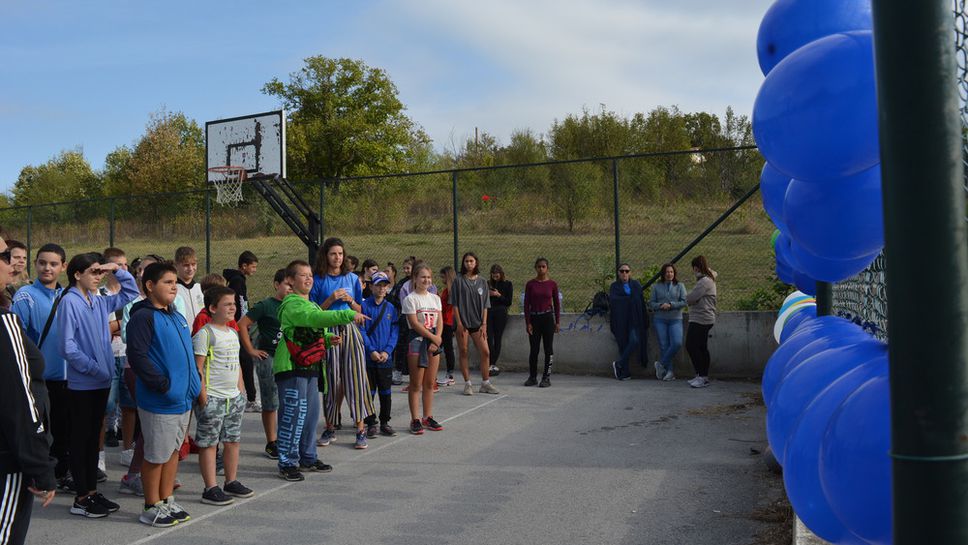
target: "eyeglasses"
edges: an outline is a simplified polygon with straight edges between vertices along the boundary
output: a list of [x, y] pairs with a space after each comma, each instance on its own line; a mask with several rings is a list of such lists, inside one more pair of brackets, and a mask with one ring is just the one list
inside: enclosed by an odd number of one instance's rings
[[0, 253], [0, 260], [8, 264], [10, 264], [11, 258], [11, 253], [9, 249], [8, 250], [1, 252]]
[[628, 269], [621, 269], [617, 272], [622, 273], [629, 273], [632, 272]]

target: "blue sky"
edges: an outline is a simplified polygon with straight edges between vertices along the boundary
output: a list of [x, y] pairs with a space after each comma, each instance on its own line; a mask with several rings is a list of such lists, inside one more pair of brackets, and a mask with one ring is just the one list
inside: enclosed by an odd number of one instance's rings
[[456, 147], [478, 127], [507, 142], [512, 130], [527, 128], [544, 133], [554, 119], [602, 104], [625, 115], [662, 105], [721, 113], [729, 106], [748, 115], [761, 79], [755, 58], [755, 35], [769, 0], [598, 0], [594, 1], [436, 0], [331, 2], [309, 1], [125, 1], [71, 2], [0, 0], [0, 134], [0, 192], [9, 190], [24, 165], [42, 163], [62, 150], [80, 147], [94, 168], [102, 168], [105, 155], [120, 145], [130, 145], [142, 135], [150, 114], [160, 110], [181, 111], [198, 122], [274, 109], [279, 103], [259, 91], [273, 76], [285, 80], [308, 56], [350, 57], [387, 70], [412, 118], [428, 132], [439, 150]]

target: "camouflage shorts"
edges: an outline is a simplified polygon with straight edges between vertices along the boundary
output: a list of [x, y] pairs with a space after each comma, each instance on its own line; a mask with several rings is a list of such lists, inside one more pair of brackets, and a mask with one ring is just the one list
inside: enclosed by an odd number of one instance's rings
[[204, 408], [195, 403], [196, 427], [195, 441], [201, 448], [214, 447], [220, 442], [240, 442], [241, 434], [242, 420], [247, 399], [243, 393], [233, 399], [220, 398], [209, 396]]
[[278, 410], [279, 404], [278, 390], [273, 372], [273, 355], [270, 354], [269, 358], [262, 360], [254, 359], [254, 363], [257, 377], [259, 382], [259, 390], [261, 398], [262, 412], [269, 412]]

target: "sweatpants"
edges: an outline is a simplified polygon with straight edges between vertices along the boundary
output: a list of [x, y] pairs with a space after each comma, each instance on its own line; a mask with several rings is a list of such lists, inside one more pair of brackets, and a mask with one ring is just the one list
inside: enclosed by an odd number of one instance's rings
[[25, 480], [22, 473], [0, 475], [0, 515], [0, 545], [23, 545], [29, 526], [34, 498], [28, 489], [28, 484]]
[[[379, 421], [381, 425], [387, 424], [391, 420], [392, 390], [392, 368], [379, 368], [371, 366], [367, 368], [367, 373], [370, 386], [370, 395], [371, 399], [378, 394], [380, 404]], [[368, 426], [376, 424], [376, 415], [372, 414], [365, 418], [365, 422]]]
[[70, 432], [71, 472], [79, 497], [97, 489], [97, 475], [99, 456], [99, 437], [110, 388], [92, 390], [68, 390], [71, 398], [70, 415], [71, 428]]
[[555, 331], [555, 317], [553, 312], [531, 315], [532, 334], [529, 337], [530, 346], [529, 365], [530, 378], [536, 378], [537, 374], [537, 367], [538, 355], [542, 342], [544, 346], [544, 376], [550, 376], [553, 359], [553, 342]]
[[46, 380], [49, 399], [49, 426], [53, 441], [51, 446], [50, 453], [57, 461], [55, 468], [55, 478], [60, 479], [65, 477], [70, 469], [70, 457], [71, 401], [66, 381]]
[[308, 466], [316, 461], [315, 431], [319, 416], [319, 404], [318, 377], [292, 376], [284, 379], [276, 379], [280, 401], [280, 407], [277, 414], [278, 429], [277, 433], [278, 465], [279, 469], [301, 465]]
[[692, 362], [695, 371], [698, 376], [708, 377], [710, 365], [710, 354], [708, 348], [708, 336], [713, 324], [700, 324], [693, 322], [689, 322], [686, 339], [686, 349]]
[[365, 351], [361, 333], [354, 323], [335, 327], [333, 332], [341, 337], [342, 341], [340, 345], [331, 347], [327, 350], [326, 369], [328, 387], [324, 393], [324, 407], [327, 422], [335, 425], [339, 408], [337, 395], [341, 386], [344, 398], [349, 406], [351, 419], [355, 422], [363, 420], [375, 412], [370, 393], [370, 387], [366, 371]]
[[490, 357], [490, 365], [496, 366], [500, 356], [502, 345], [502, 340], [508, 317], [508, 308], [502, 306], [498, 307], [492, 307], [488, 312], [487, 335]]

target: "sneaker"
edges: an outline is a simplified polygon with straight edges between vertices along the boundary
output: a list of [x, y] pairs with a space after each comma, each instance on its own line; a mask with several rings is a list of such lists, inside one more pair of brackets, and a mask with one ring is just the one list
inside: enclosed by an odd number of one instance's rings
[[108, 499], [99, 492], [91, 496], [92, 500], [107, 509], [109, 513], [117, 512], [120, 508], [120, 505]]
[[445, 428], [437, 422], [432, 416], [428, 416], [422, 420], [422, 426], [429, 430], [436, 431], [441, 431]]
[[97, 471], [97, 482], [99, 483], [103, 483], [107, 481], [108, 477], [105, 471], [99, 468]]
[[223, 490], [217, 485], [204, 490], [201, 499], [201, 503], [210, 505], [223, 506], [234, 503], [234, 499], [225, 494]]
[[473, 394], [473, 388], [472, 384], [468, 382], [469, 383], [465, 383], [463, 390], [463, 395], [468, 396], [474, 395]]
[[439, 386], [447, 386], [449, 385], [447, 376], [443, 376], [436, 379], [436, 384]]
[[366, 430], [366, 434], [367, 438], [376, 438], [379, 432], [379, 428], [376, 424], [372, 424], [367, 426]]
[[68, 474], [63, 477], [57, 480], [57, 488], [61, 490], [70, 492], [74, 492], [74, 482], [70, 474]]
[[662, 379], [664, 381], [673, 381], [675, 380], [675, 376], [673, 371], [670, 367], [665, 373]]
[[619, 379], [620, 378], [619, 374], [617, 361], [613, 361], [611, 364], [613, 370], [613, 374], [615, 379]]
[[367, 435], [366, 431], [359, 431], [356, 435], [356, 440], [354, 446], [355, 449], [360, 449], [360, 450], [368, 448], [367, 439]]
[[326, 429], [322, 434], [319, 440], [317, 440], [317, 446], [324, 447], [329, 445], [336, 440], [336, 435], [335, 430]]
[[700, 378], [698, 375], [688, 381], [687, 383], [691, 386], [692, 386], [698, 382]]
[[408, 385], [403, 387], [401, 390], [402, 393], [407, 393], [409, 390], [409, 383]]
[[524, 386], [529, 387], [538, 384], [536, 377], [530, 377], [525, 381]]
[[174, 526], [178, 522], [171, 514], [168, 506], [162, 500], [157, 503], [144, 509], [139, 517], [139, 522], [154, 527], [158, 527], [162, 528]]
[[108, 508], [95, 501], [94, 496], [88, 496], [80, 500], [75, 499], [70, 510], [71, 514], [82, 516], [89, 518], [101, 518], [106, 517], [109, 513]]
[[226, 494], [240, 498], [248, 498], [254, 496], [254, 491], [240, 483], [237, 479], [230, 482], [225, 483], [223, 489]]
[[419, 419], [413, 419], [411, 423], [409, 428], [411, 433], [415, 435], [423, 435], [424, 431], [423, 427]]
[[657, 380], [662, 380], [666, 373], [665, 366], [661, 363], [656, 360], [653, 364], [655, 371]]
[[134, 448], [130, 449], [126, 449], [121, 451], [119, 459], [120, 465], [126, 467], [130, 466], [133, 458], [134, 452]]
[[551, 387], [550, 378], [548, 375], [544, 375], [541, 380], [539, 384], [539, 388], [542, 388]]
[[489, 370], [489, 374], [493, 376], [497, 376], [500, 374], [501, 370], [495, 365], [490, 365]]
[[114, 430], [107, 430], [105, 434], [105, 446], [110, 447], [118, 447], [120, 443], [119, 440], [118, 433]]
[[482, 384], [479, 390], [480, 393], [495, 394], [500, 394], [499, 390], [495, 387], [489, 382], [487, 382]]
[[696, 388], [703, 388], [708, 386], [709, 382], [708, 378], [704, 377], [697, 377], [693, 381], [689, 383], [691, 387]]
[[447, 381], [446, 385], [448, 386], [452, 386], [456, 384], [456, 380], [452, 374], [448, 374], [446, 379]]
[[170, 516], [180, 523], [189, 521], [191, 517], [188, 512], [183, 509], [175, 500], [173, 495], [165, 499], [164, 502], [168, 509]]
[[264, 451], [264, 455], [268, 458], [273, 460], [277, 460], [279, 456], [278, 449], [276, 441], [273, 441], [266, 444]]
[[119, 489], [119, 493], [129, 495], [144, 496], [143, 483], [140, 475], [126, 475], [122, 477]]
[[173, 490], [178, 490], [182, 485], [179, 479], [177, 478], [176, 478], [173, 486]]
[[304, 475], [300, 472], [298, 468], [294, 467], [284, 467], [280, 469], [278, 474], [280, 478], [287, 481], [294, 482], [302, 481], [305, 479]]
[[333, 471], [333, 466], [326, 464], [321, 461], [317, 459], [313, 463], [306, 465], [300, 464], [299, 468], [306, 471], [310, 472], [314, 472], [327, 473]]
[[106, 451], [100, 450], [98, 456], [98, 461], [97, 465], [98, 469], [102, 471], [106, 471], [105, 452]]
[[392, 373], [392, 379], [391, 381], [392, 385], [400, 385], [403, 383], [402, 376], [402, 372], [401, 372], [397, 370], [393, 370]]
[[439, 385], [435, 383], [433, 386], [433, 393], [438, 393], [440, 390]]
[[397, 432], [388, 424], [382, 424], [379, 429], [381, 434], [385, 436], [396, 436]]
[[246, 405], [244, 411], [248, 413], [261, 413], [262, 411], [261, 404], [257, 401], [249, 401]]
[[631, 380], [631, 378], [630, 376], [626, 376], [619, 379], [621, 381], [627, 381]]

